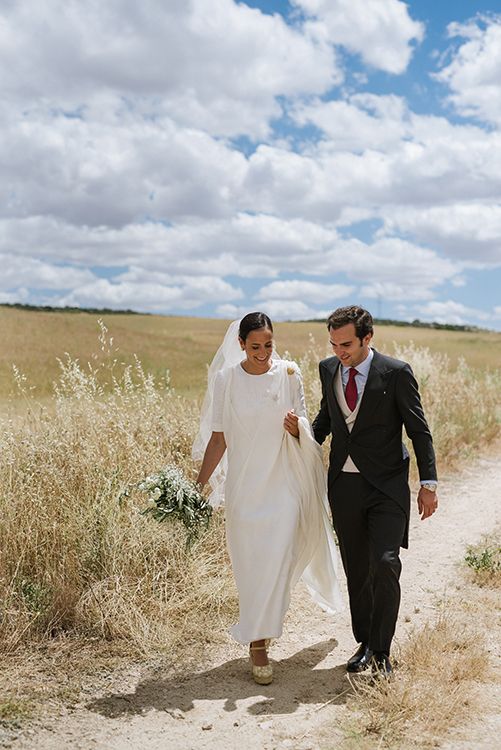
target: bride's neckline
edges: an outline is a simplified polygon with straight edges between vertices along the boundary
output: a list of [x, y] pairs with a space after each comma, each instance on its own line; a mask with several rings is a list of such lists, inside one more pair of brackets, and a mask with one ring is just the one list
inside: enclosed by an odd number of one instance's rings
[[245, 361], [246, 360], [242, 360], [239, 364], [240, 368], [245, 374], [253, 377], [257, 377], [268, 374], [274, 367], [275, 366], [275, 362], [276, 361], [272, 360], [269, 368], [265, 371], [261, 373], [253, 373], [249, 372], [245, 369], [243, 365]]

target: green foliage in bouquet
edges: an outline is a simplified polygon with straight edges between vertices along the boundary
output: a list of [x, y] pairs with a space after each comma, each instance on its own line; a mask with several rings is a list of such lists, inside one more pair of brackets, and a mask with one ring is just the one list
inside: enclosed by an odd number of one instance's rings
[[138, 489], [148, 493], [149, 500], [154, 504], [142, 511], [142, 515], [150, 515], [160, 522], [170, 519], [177, 519], [183, 523], [187, 531], [187, 548], [199, 537], [201, 528], [207, 528], [213, 509], [194, 483], [187, 479], [179, 468], [173, 464], [169, 464], [164, 468], [146, 478], [137, 485]]

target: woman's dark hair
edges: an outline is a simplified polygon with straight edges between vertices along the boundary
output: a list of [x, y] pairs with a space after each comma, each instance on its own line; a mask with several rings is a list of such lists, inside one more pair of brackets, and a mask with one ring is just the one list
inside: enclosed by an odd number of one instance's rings
[[343, 307], [337, 309], [331, 314], [327, 320], [327, 328], [336, 330], [353, 322], [355, 328], [356, 335], [361, 341], [366, 335], [373, 332], [373, 319], [371, 314], [367, 310], [355, 305]]
[[273, 327], [270, 318], [265, 313], [259, 312], [251, 312], [243, 317], [240, 322], [239, 331], [239, 337], [245, 342], [247, 337], [251, 331], [266, 328], [273, 332]]

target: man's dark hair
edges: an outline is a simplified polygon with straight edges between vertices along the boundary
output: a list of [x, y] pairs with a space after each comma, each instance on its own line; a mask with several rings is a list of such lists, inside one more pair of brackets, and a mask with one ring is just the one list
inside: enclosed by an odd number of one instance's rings
[[337, 308], [327, 319], [327, 328], [336, 330], [353, 322], [355, 328], [356, 336], [361, 340], [368, 334], [373, 332], [373, 319], [371, 314], [367, 310], [355, 305]]
[[259, 312], [253, 312], [246, 315], [241, 319], [239, 329], [239, 337], [245, 342], [248, 335], [251, 331], [266, 328], [273, 332], [273, 328], [271, 320], [265, 313]]

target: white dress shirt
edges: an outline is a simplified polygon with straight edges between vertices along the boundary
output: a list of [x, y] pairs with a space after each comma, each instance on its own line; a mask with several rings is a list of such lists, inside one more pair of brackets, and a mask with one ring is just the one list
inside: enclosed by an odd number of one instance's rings
[[[355, 378], [357, 389], [357, 405], [362, 397], [367, 380], [370, 368], [374, 354], [372, 349], [369, 349], [368, 356], [360, 363], [356, 366], [357, 374]], [[345, 391], [348, 380], [351, 367], [347, 367], [341, 364], [342, 369], [341, 374], [343, 388]]]

